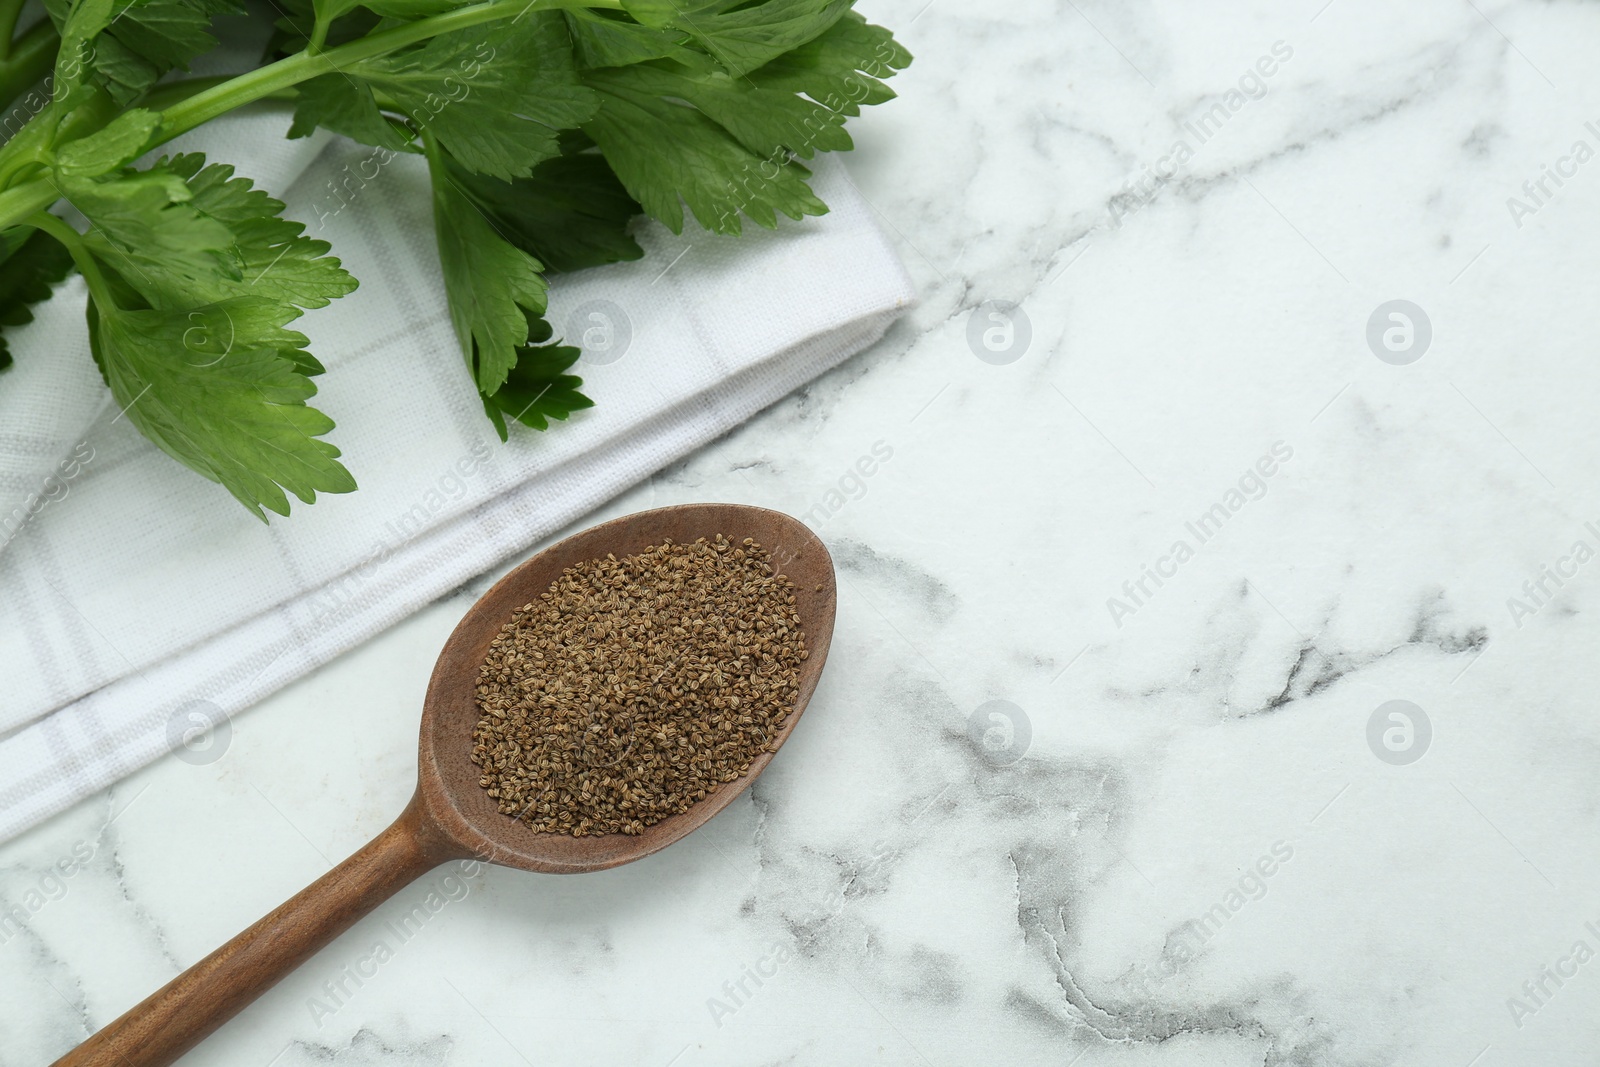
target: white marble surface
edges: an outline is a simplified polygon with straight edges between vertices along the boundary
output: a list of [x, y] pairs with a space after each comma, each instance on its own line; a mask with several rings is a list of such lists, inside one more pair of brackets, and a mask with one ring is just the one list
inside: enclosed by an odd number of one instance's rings
[[[1600, 565], [1568, 559], [1575, 541], [1600, 550], [1600, 419], [1600, 160], [1563, 162], [1579, 139], [1600, 151], [1600, 80], [1592, 60], [1600, 7], [1574, 2], [1025, 3], [867, 0], [918, 56], [895, 102], [861, 121], [852, 173], [900, 241], [925, 303], [880, 345], [595, 516], [702, 498], [747, 501], [811, 515], [840, 565], [840, 623], [826, 677], [799, 731], [751, 794], [669, 853], [605, 874], [568, 879], [492, 869], [435, 886], [447, 904], [378, 968], [362, 962], [428, 884], [405, 891], [187, 1057], [185, 1064], [756, 1064], [1591, 1064], [1595, 1055], [1600, 953], [1600, 724], [1593, 705]], [[46, 1063], [354, 850], [400, 811], [411, 787], [418, 706], [433, 655], [488, 576], [241, 717], [221, 758], [198, 766], [171, 757], [0, 849], [0, 897], [39, 901], [23, 931], [0, 942], [0, 1065]], [[1407, 366], [1380, 361], [1366, 343], [1368, 317], [1392, 299], [1414, 301], [1431, 321], [1431, 346]], [[966, 340], [975, 309], [989, 299], [1021, 303], [1032, 340], [1014, 363], [980, 362]], [[1433, 733], [1421, 760], [1389, 763], [1368, 746], [1368, 719], [1390, 699], [1423, 708]], [[969, 738], [969, 718], [991, 699], [1015, 704], [1030, 740], [1011, 763]], [[1225, 93], [1279, 42], [1288, 56], [1229, 112]], [[1164, 184], [1147, 177], [1183, 136], [1194, 151]], [[1571, 174], [1536, 203], [1520, 189], [1548, 166]], [[1220, 502], [1228, 518], [1203, 544], [1185, 525]], [[848, 473], [880, 441], [893, 455], [858, 483]], [[1245, 473], [1275, 446], [1293, 454], [1258, 482]], [[1223, 100], [1205, 144], [1186, 128]], [[1577, 573], [1526, 596], [1546, 565]], [[376, 974], [331, 997], [346, 967]]]

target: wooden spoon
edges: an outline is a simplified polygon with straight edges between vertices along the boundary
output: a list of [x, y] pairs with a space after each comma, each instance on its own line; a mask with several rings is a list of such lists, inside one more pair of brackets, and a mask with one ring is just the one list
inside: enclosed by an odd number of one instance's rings
[[499, 809], [478, 783], [480, 769], [469, 760], [472, 730], [479, 718], [473, 689], [491, 642], [516, 609], [534, 600], [568, 567], [591, 559], [635, 553], [665, 541], [686, 542], [722, 534], [735, 542], [752, 537], [770, 552], [775, 569], [792, 580], [809, 653], [802, 665], [796, 705], [775, 738], [778, 746], [787, 740], [819, 681], [832, 634], [837, 596], [832, 561], [823, 543], [795, 518], [759, 507], [696, 503], [621, 517], [563, 540], [514, 569], [474, 604], [452, 633], [435, 666], [422, 708], [417, 792], [397, 820], [361, 850], [60, 1059], [56, 1066], [152, 1067], [171, 1063], [379, 904], [442, 862], [473, 858], [534, 872], [579, 873], [610, 868], [656, 853], [696, 829], [734, 801], [770, 763], [774, 752], [759, 755], [744, 775], [682, 813], [662, 820], [635, 837], [617, 834], [581, 837], [537, 832]]

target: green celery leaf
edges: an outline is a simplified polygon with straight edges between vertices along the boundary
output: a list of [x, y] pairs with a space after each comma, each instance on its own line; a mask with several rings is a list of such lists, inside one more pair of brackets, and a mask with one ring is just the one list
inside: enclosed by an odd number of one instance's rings
[[768, 63], [750, 76], [751, 83], [765, 89], [804, 94], [836, 112], [851, 116], [859, 115], [861, 105], [875, 105], [893, 99], [896, 94], [881, 81], [910, 65], [913, 56], [885, 28], [868, 23], [862, 16], [852, 11], [818, 38]]
[[[245, 10], [239, 0], [77, 0], [46, 0], [45, 8], [62, 32], [64, 46], [58, 59], [57, 76], [60, 81], [65, 63], [79, 73], [65, 84], [81, 79], [82, 60], [118, 104], [126, 107], [171, 70], [187, 70], [190, 61], [214, 48], [218, 42], [209, 29], [217, 16], [242, 14]], [[92, 8], [92, 18], [80, 14], [80, 8]]]
[[108, 32], [125, 46], [161, 70], [186, 69], [188, 62], [215, 47], [216, 39], [210, 32], [211, 22], [220, 15], [243, 15], [245, 8], [238, 0], [119, 0], [116, 15]]
[[[53, 285], [63, 280], [73, 267], [71, 258], [64, 246], [43, 232], [18, 227], [0, 234], [0, 327], [21, 326], [33, 320], [31, 306], [49, 298]], [[0, 371], [10, 366], [13, 361], [4, 336], [0, 333]]]
[[119, 406], [148, 439], [185, 465], [219, 484], [264, 521], [262, 507], [286, 516], [290, 507], [284, 489], [310, 504], [318, 492], [341, 493], [355, 490], [355, 480], [338, 460], [339, 449], [317, 438], [333, 429], [333, 420], [305, 403], [317, 390], [298, 365], [296, 353], [306, 345], [305, 336], [284, 328], [299, 312], [264, 299], [244, 297], [184, 310], [123, 310], [90, 302], [91, 347]]
[[161, 114], [144, 109], [133, 109], [123, 113], [100, 130], [86, 137], [65, 144], [56, 152], [56, 168], [63, 177], [97, 177], [120, 167], [141, 155], [161, 123]]
[[318, 308], [356, 288], [356, 282], [329, 253], [328, 243], [305, 236], [303, 224], [281, 218], [284, 205], [224, 164], [206, 164], [202, 154], [190, 153], [159, 160], [145, 171], [123, 171], [104, 181], [64, 181], [69, 200], [92, 222], [84, 243], [153, 308], [178, 309], [240, 297], [262, 298], [301, 308]]
[[[518, 350], [518, 359], [505, 384], [494, 393], [483, 397], [485, 410], [503, 441], [507, 438], [506, 417], [540, 431], [548, 429], [549, 419], [565, 420], [572, 412], [593, 406], [593, 401], [581, 392], [582, 378], [565, 373], [580, 357], [580, 350], [572, 346], [539, 343], [526, 345]], [[550, 327], [541, 321], [531, 339], [541, 343], [550, 337]]]
[[552, 272], [566, 272], [613, 262], [639, 259], [644, 253], [627, 231], [629, 222], [641, 210], [599, 153], [590, 152], [559, 156], [537, 165], [530, 177], [507, 182], [471, 173], [452, 161], [446, 161], [451, 182], [485, 213], [497, 234], [535, 258]]
[[370, 85], [352, 80], [339, 72], [311, 79], [299, 85], [293, 122], [287, 136], [294, 138], [309, 136], [320, 127], [369, 145], [396, 150], [406, 150], [414, 139], [379, 110]]
[[631, 91], [651, 93], [664, 99], [688, 101], [734, 137], [741, 145], [762, 159], [782, 159], [788, 152], [809, 159], [818, 151], [841, 151], [853, 148], [851, 139], [844, 129], [845, 115], [790, 92], [765, 88], [747, 78], [734, 78], [720, 71], [694, 75], [685, 73], [666, 64], [641, 64], [615, 73], [615, 77], [626, 79]]
[[735, 1], [698, 14], [682, 13], [670, 23], [687, 32], [733, 76], [743, 75], [818, 37], [839, 21], [850, 8], [854, 0], [767, 0], [757, 4], [743, 5]]
[[98, 180], [56, 171], [69, 199], [91, 222], [82, 244], [95, 257], [89, 320], [92, 353], [113, 393], [146, 437], [187, 465], [222, 485], [260, 517], [263, 508], [287, 515], [285, 490], [310, 503], [318, 492], [347, 492], [356, 487], [331, 444], [313, 439], [333, 428], [330, 420], [304, 403], [316, 392], [308, 378], [323, 367], [306, 349], [306, 337], [284, 328], [306, 308], [321, 307], [356, 286], [323, 242], [306, 237], [302, 224], [281, 218], [282, 204], [225, 165], [208, 165], [199, 153], [162, 159], [143, 171], [124, 169]]
[[160, 165], [144, 171], [122, 170], [100, 181], [60, 174], [60, 185], [68, 200], [91, 222], [85, 244], [126, 278], [155, 307], [181, 307], [209, 301], [190, 297], [220, 279], [241, 281], [243, 271], [232, 251], [233, 235], [224, 223], [198, 212], [190, 202], [194, 196], [182, 178]]
[[503, 384], [518, 361], [518, 350], [528, 339], [530, 318], [537, 321], [547, 307], [547, 284], [542, 275], [542, 265], [530, 255], [503, 239], [462, 189], [451, 180], [450, 167], [442, 152], [430, 152], [436, 234], [452, 321], [479, 392], [491, 395]]
[[74, 106], [93, 91], [90, 86], [95, 50], [95, 40], [112, 20], [115, 14], [113, 0], [47, 0], [46, 9], [60, 37], [51, 83], [53, 96], [64, 109]]
[[[730, 74], [740, 77], [821, 36], [849, 12], [854, 0], [728, 0], [624, 0], [624, 10], [647, 29], [657, 32], [673, 30], [686, 34]], [[660, 57], [665, 54], [623, 59], [613, 65]]]
[[613, 17], [600, 10], [579, 8], [566, 12], [578, 63], [581, 68], [621, 66], [654, 59], [682, 56], [691, 37], [685, 32], [642, 25], [635, 22]]
[[[834, 19], [804, 43], [739, 76], [664, 60], [583, 72], [584, 82], [602, 93], [601, 109], [583, 128], [599, 146], [626, 188], [652, 216], [681, 233], [684, 203], [703, 226], [718, 233], [739, 234], [742, 213], [766, 227], [775, 226], [778, 212], [795, 219], [827, 211], [805, 182], [810, 173], [794, 159], [852, 147], [843, 123], [862, 106], [894, 97], [881, 80], [909, 64], [911, 57], [886, 31], [815, 0], [809, 8], [772, 0], [762, 5], [736, 9], [724, 2], [713, 11], [679, 16], [679, 23], [726, 27], [731, 24], [711, 20], [764, 10], [770, 41], [789, 40], [809, 34], [816, 24]], [[809, 10], [811, 23], [800, 17]]]
[[659, 94], [663, 69], [638, 65], [586, 72], [584, 80], [602, 94], [602, 108], [583, 129], [594, 138], [625, 187], [651, 216], [682, 233], [684, 202], [702, 226], [718, 233], [741, 233], [741, 211], [766, 227], [776, 226], [776, 211], [794, 219], [826, 213], [827, 208], [804, 181], [810, 173], [799, 164], [767, 158], [750, 150], [703, 111]]
[[526, 176], [536, 164], [559, 153], [558, 131], [580, 126], [599, 106], [595, 93], [578, 81], [568, 27], [558, 12], [542, 11], [512, 21], [478, 26], [439, 35], [423, 45], [347, 65], [341, 73], [377, 92], [387, 107], [391, 105], [437, 139], [453, 157], [473, 171], [505, 179]]
[[319, 308], [357, 288], [357, 281], [343, 269], [340, 260], [328, 254], [332, 248], [327, 242], [306, 236], [304, 224], [280, 217], [285, 205], [225, 164], [206, 164], [202, 153], [185, 153], [156, 163], [184, 180], [192, 193], [192, 206], [201, 213], [226, 225], [234, 237], [232, 251], [241, 269], [242, 278], [218, 277], [210, 289], [197, 295], [214, 301], [238, 295], [263, 297], [307, 309]]

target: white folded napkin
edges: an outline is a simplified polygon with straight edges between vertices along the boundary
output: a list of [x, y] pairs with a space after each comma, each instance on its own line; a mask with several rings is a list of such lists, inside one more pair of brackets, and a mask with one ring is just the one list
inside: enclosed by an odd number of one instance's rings
[[287, 116], [267, 110], [215, 123], [178, 147], [203, 149], [284, 199], [362, 283], [355, 293], [298, 320], [327, 369], [313, 403], [339, 424], [330, 436], [362, 487], [261, 524], [218, 487], [149, 446], [109, 400], [86, 351], [80, 281], [66, 283], [31, 325], [9, 333], [17, 364], [0, 383], [0, 519], [50, 483], [48, 495], [0, 552], [0, 841], [178, 747], [188, 730], [241, 710], [574, 520], [632, 484], [716, 437], [874, 340], [913, 299], [911, 281], [836, 162], [820, 163], [814, 185], [833, 211], [824, 217], [730, 240], [693, 229], [678, 237], [651, 223], [638, 233], [646, 258], [555, 279], [549, 316], [559, 334], [611, 341], [610, 362], [577, 365], [597, 406], [541, 434], [517, 426], [503, 445], [482, 412], [451, 329], [435, 252], [425, 167], [413, 157], [396, 158], [372, 177], [371, 150], [339, 139], [323, 146], [282, 140]]

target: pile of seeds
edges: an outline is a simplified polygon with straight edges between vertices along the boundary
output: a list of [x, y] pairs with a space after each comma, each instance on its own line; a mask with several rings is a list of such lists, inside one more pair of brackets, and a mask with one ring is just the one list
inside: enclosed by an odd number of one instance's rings
[[720, 536], [687, 544], [665, 543], [619, 560], [610, 555], [569, 568], [540, 598], [517, 611], [492, 642], [475, 691], [481, 717], [473, 732], [472, 760], [484, 771], [479, 781], [504, 814], [519, 818], [538, 831], [576, 834], [637, 833], [703, 799], [742, 775], [757, 756], [771, 748], [797, 697], [799, 668], [807, 653], [789, 579], [774, 573], [767, 552], [750, 538], [737, 545]]

